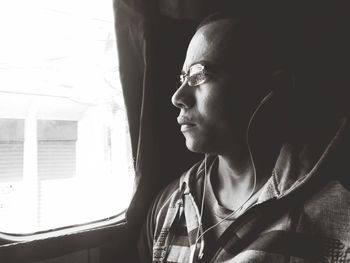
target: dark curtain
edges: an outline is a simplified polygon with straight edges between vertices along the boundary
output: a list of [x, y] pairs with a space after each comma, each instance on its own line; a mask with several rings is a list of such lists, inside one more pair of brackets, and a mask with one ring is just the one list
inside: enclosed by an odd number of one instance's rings
[[[152, 1], [130, 0], [114, 0], [115, 20], [120, 66], [120, 75], [128, 117], [136, 176], [135, 181], [135, 193], [127, 214], [128, 225], [132, 227], [136, 232], [144, 220], [148, 208], [152, 200], [162, 187], [179, 176], [202, 156], [188, 152], [176, 121], [178, 111], [171, 103], [171, 97], [175, 90], [177, 77], [182, 67], [188, 43], [193, 34], [198, 23], [204, 16], [216, 10], [209, 1]], [[222, 5], [218, 1], [214, 7], [218, 8]]]
[[[178, 176], [198, 159], [203, 157], [188, 152], [176, 121], [178, 111], [171, 103], [170, 99], [176, 87], [176, 81], [184, 60], [187, 46], [199, 21], [208, 14], [217, 11], [238, 6], [239, 1], [171, 0], [148, 1], [134, 0], [114, 0], [115, 22], [120, 64], [120, 75], [129, 123], [135, 169], [136, 173], [135, 184], [135, 193], [127, 214], [128, 224], [136, 234], [145, 219], [146, 212], [152, 200], [162, 187]], [[299, 32], [299, 36], [305, 33], [304, 40], [312, 33], [318, 34], [319, 39], [324, 45], [320, 46], [315, 37], [310, 38], [308, 49], [296, 54], [296, 57], [302, 57], [306, 54], [310, 54], [308, 63], [301, 67], [304, 76], [311, 76], [319, 81], [321, 86], [325, 86], [320, 77], [320, 72], [333, 72], [329, 76], [331, 84], [338, 77], [340, 68], [342, 79], [350, 74], [342, 74], [346, 69], [338, 64], [345, 62], [349, 63], [344, 53], [334, 47], [341, 46], [343, 51], [347, 45], [344, 37], [349, 31], [347, 21], [338, 20], [336, 26], [334, 22], [337, 14], [333, 13], [324, 21], [322, 10], [319, 22], [308, 15], [309, 10], [316, 10], [319, 6], [307, 6], [301, 4], [292, 10], [295, 21], [301, 25], [299, 29], [304, 27], [303, 23], [308, 20], [312, 22], [306, 31]], [[332, 35], [324, 35], [311, 27], [329, 29], [337, 28], [337, 32], [332, 31]], [[342, 93], [347, 91], [348, 78], [335, 84], [342, 87]], [[332, 9], [326, 4], [323, 9], [326, 15]], [[336, 100], [340, 98], [347, 103], [348, 97], [338, 96]], [[272, 10], [277, 6], [272, 5], [264, 10]], [[327, 66], [315, 70], [317, 64]], [[315, 99], [314, 89], [309, 95]], [[303, 22], [297, 19], [299, 15], [303, 16]], [[258, 1], [262, 7], [266, 1]], [[336, 70], [332, 69], [331, 65], [337, 65]], [[322, 22], [321, 27], [316, 23]]]

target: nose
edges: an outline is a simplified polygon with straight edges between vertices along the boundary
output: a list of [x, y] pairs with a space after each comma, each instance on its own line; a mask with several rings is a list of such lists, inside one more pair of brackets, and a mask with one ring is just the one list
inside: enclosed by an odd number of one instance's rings
[[182, 109], [183, 108], [191, 108], [193, 105], [195, 101], [194, 95], [193, 92], [193, 87], [190, 87], [187, 83], [187, 81], [185, 81], [176, 91], [173, 95], [171, 99], [173, 105], [178, 108]]

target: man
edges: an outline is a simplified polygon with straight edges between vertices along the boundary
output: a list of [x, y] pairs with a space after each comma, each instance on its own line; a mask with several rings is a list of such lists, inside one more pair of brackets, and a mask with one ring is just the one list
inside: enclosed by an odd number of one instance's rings
[[347, 128], [347, 119], [335, 113], [319, 118], [314, 116], [315, 110], [306, 112], [305, 101], [301, 100], [299, 105], [294, 91], [297, 73], [283, 54], [281, 46], [275, 49], [275, 43], [281, 44], [263, 22], [252, 18], [235, 18], [225, 15], [214, 15], [202, 22], [189, 45], [181, 75], [181, 84], [172, 98], [172, 102], [180, 111], [177, 121], [185, 138], [187, 148], [192, 151], [205, 154], [204, 160], [193, 167], [159, 194], [151, 209], [139, 243], [140, 258], [142, 262], [344, 262], [350, 258], [350, 193], [341, 176], [345, 174], [346, 153], [348, 149]]

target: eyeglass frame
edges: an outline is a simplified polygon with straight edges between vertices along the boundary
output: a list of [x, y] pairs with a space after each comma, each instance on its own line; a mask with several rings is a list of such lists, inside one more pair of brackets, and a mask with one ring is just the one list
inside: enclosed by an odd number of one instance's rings
[[[200, 85], [204, 83], [208, 80], [207, 77], [212, 72], [207, 70], [208, 66], [200, 62], [199, 62], [190, 66], [190, 67], [187, 71], [187, 72], [182, 71], [179, 77], [179, 86], [177, 87], [180, 87], [186, 83], [191, 87], [194, 87]], [[198, 74], [202, 74], [203, 75], [203, 79], [196, 83], [192, 84], [190, 78]], [[200, 71], [196, 72], [192, 75], [190, 75], [191, 73], [191, 68], [200, 66]]]

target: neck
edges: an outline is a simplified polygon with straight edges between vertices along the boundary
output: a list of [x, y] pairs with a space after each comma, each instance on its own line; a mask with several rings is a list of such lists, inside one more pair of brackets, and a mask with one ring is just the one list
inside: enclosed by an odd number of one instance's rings
[[254, 168], [248, 149], [246, 152], [239, 155], [218, 155], [218, 167], [217, 174], [211, 178], [214, 192], [220, 204], [227, 208], [232, 210], [236, 210], [247, 198], [251, 193], [254, 187]]
[[253, 186], [250, 182], [254, 180], [250, 180], [254, 177], [254, 167], [252, 161], [248, 152], [246, 154], [242, 154], [236, 158], [233, 156], [227, 156], [221, 155], [219, 156], [218, 171], [218, 182], [223, 182], [222, 186], [230, 189], [238, 187], [250, 188]]

